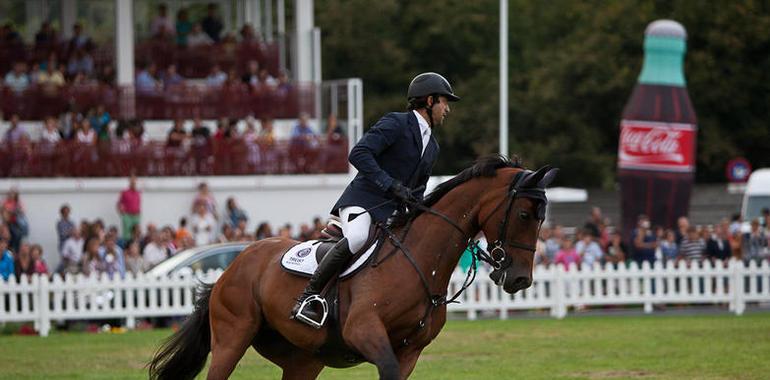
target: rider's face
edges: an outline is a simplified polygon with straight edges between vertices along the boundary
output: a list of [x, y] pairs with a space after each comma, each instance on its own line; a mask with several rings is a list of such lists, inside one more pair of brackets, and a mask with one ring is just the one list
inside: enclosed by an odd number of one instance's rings
[[433, 105], [432, 110], [432, 117], [434, 121], [435, 125], [439, 125], [443, 124], [444, 118], [451, 112], [450, 107], [447, 98], [443, 96], [439, 96], [439, 101]]

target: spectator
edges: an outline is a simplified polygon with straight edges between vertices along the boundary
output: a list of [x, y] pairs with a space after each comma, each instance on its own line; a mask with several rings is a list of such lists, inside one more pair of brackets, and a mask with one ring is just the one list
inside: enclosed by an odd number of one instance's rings
[[318, 145], [318, 140], [317, 136], [315, 132], [312, 128], [309, 123], [309, 115], [306, 113], [301, 113], [298, 122], [294, 127], [292, 131], [291, 136], [292, 142], [303, 144], [307, 147], [314, 147]]
[[187, 133], [184, 128], [182, 119], [175, 119], [172, 129], [169, 131], [166, 144], [167, 147], [176, 148], [183, 147], [187, 138]]
[[259, 136], [253, 118], [246, 119], [246, 129], [243, 134], [242, 137], [247, 149], [247, 161], [250, 166], [254, 168], [260, 167], [261, 159], [261, 153], [259, 145]]
[[222, 227], [222, 232], [216, 240], [217, 243], [224, 243], [229, 242], [236, 241], [235, 232], [234, 228], [230, 225], [225, 223]]
[[573, 243], [571, 239], [563, 239], [561, 248], [557, 254], [554, 263], [563, 265], [568, 271], [570, 265], [573, 264], [580, 265], [580, 256], [577, 252], [573, 246]]
[[216, 221], [212, 214], [207, 207], [205, 202], [195, 202], [195, 212], [191, 218], [191, 227], [193, 236], [196, 246], [199, 246], [209, 244], [213, 241], [216, 228]]
[[282, 238], [283, 239], [293, 239], [293, 238], [291, 230], [291, 225], [287, 222], [283, 227], [279, 228], [278, 233], [278, 237]]
[[38, 84], [43, 87], [47, 94], [55, 94], [57, 90], [66, 84], [63, 72], [59, 68], [55, 61], [49, 61], [49, 63], [46, 67], [45, 70], [40, 73], [37, 80]]
[[91, 128], [91, 124], [89, 118], [84, 118], [79, 122], [79, 127], [77, 131], [75, 136], [75, 140], [80, 144], [87, 146], [92, 146], [96, 144], [97, 138], [96, 132]]
[[39, 84], [40, 79], [42, 72], [38, 63], [33, 63], [32, 68], [29, 72], [28, 75], [29, 80], [31, 85], [35, 85]]
[[[534, 265], [549, 265], [550, 263], [546, 254], [546, 247], [545, 243], [546, 237], [544, 229], [541, 229], [538, 238], [536, 242], [536, 248], [534, 254]], [[467, 248], [460, 259], [461, 263], [465, 260], [467, 260], [466, 257], [470, 253]], [[461, 264], [463, 271], [466, 271], [470, 264]]]
[[3, 280], [8, 281], [9, 277], [15, 273], [13, 253], [8, 249], [8, 240], [0, 237], [0, 276]]
[[655, 260], [655, 251], [657, 247], [657, 238], [650, 228], [650, 222], [646, 215], [639, 215], [637, 227], [632, 233], [632, 238], [634, 249], [634, 258], [638, 265], [642, 265], [642, 262], [646, 261], [652, 265]]
[[223, 28], [223, 25], [219, 18], [217, 14], [217, 5], [214, 3], [209, 3], [207, 7], [207, 16], [201, 21], [201, 25], [206, 34], [210, 37], [212, 41], [219, 42], [221, 32]]
[[73, 24], [73, 29], [72, 36], [69, 40], [67, 44], [67, 54], [71, 56], [76, 50], [91, 47], [92, 43], [90, 38], [83, 33], [83, 26], [79, 23]]
[[41, 246], [37, 244], [33, 244], [30, 250], [31, 257], [33, 261], [34, 273], [41, 274], [48, 274], [48, 267], [43, 257], [43, 250]]
[[248, 241], [252, 240], [251, 236], [246, 232], [247, 226], [247, 221], [242, 219], [240, 219], [235, 227], [235, 236], [236, 240], [241, 241]]
[[170, 64], [167, 68], [164, 74], [163, 81], [162, 81], [167, 91], [170, 88], [178, 87], [184, 84], [184, 78], [178, 73], [177, 68], [175, 64]]
[[766, 207], [763, 207], [761, 211], [762, 216], [760, 218], [760, 226], [764, 229], [768, 229], [770, 225], [770, 208]]
[[136, 276], [141, 273], [145, 270], [145, 263], [143, 258], [141, 254], [140, 255], [139, 242], [135, 240], [129, 243], [126, 249], [125, 261], [126, 263], [126, 271]]
[[179, 222], [179, 226], [176, 231], [174, 237], [175, 243], [177, 247], [182, 247], [182, 241], [188, 238], [192, 237], [192, 236], [187, 228], [187, 218], [181, 217]]
[[706, 247], [705, 242], [700, 237], [697, 228], [694, 226], [689, 226], [687, 232], [688, 233], [684, 236], [680, 245], [679, 260], [684, 260], [688, 262], [688, 264], [694, 261], [700, 261], [703, 257]]
[[661, 256], [663, 260], [669, 261], [670, 260], [676, 260], [679, 255], [679, 247], [676, 241], [676, 235], [674, 231], [669, 229], [664, 232], [664, 239], [660, 243]]
[[587, 232], [591, 234], [596, 238], [600, 238], [600, 226], [603, 221], [602, 212], [599, 207], [593, 206], [590, 215], [583, 228], [589, 231]]
[[240, 38], [240, 44], [256, 47], [261, 49], [263, 47], [261, 40], [250, 23], [245, 23], [241, 28], [239, 32]]
[[157, 9], [158, 13], [152, 21], [150, 27], [153, 37], [159, 37], [170, 36], [174, 35], [175, 30], [174, 21], [168, 16], [167, 7], [165, 4], [160, 4]]
[[4, 80], [5, 85], [12, 89], [16, 94], [21, 93], [27, 89], [31, 83], [29, 77], [26, 72], [26, 67], [24, 62], [19, 61], [14, 63], [12, 71], [8, 72], [5, 77]]
[[[330, 113], [327, 118], [327, 127], [326, 138], [327, 144], [336, 144], [344, 142], [344, 133], [342, 128], [338, 124], [338, 119], [334, 113]], [[548, 235], [550, 238], [550, 233]]]
[[104, 271], [104, 264], [99, 255], [100, 242], [97, 237], [89, 237], [86, 242], [82, 264], [81, 271], [85, 276], [98, 275]]
[[127, 240], [131, 238], [130, 233], [135, 225], [140, 225], [141, 221], [141, 193], [137, 188], [137, 180], [135, 175], [132, 175], [129, 179], [129, 188], [121, 192], [117, 205], [117, 209], [122, 223], [122, 239]]
[[149, 63], [140, 71], [136, 78], [136, 87], [138, 92], [148, 94], [159, 93], [162, 89], [162, 82], [157, 79], [157, 66], [153, 63]]
[[677, 245], [681, 247], [681, 242], [683, 238], [687, 236], [690, 225], [688, 218], [684, 216], [682, 216], [677, 219], [677, 230], [675, 231], [676, 235], [676, 241]]
[[706, 257], [712, 260], [729, 260], [732, 256], [732, 252], [729, 239], [729, 229], [720, 224], [716, 226], [715, 234], [708, 239], [706, 245]]
[[288, 96], [292, 86], [289, 80], [288, 74], [285, 70], [281, 70], [278, 77], [277, 82], [276, 88], [275, 95], [279, 97], [284, 97]]
[[586, 228], [583, 232], [582, 238], [575, 244], [575, 249], [581, 257], [581, 261], [585, 267], [590, 268], [596, 263], [600, 263], [603, 257], [603, 253], [599, 244], [595, 241], [596, 237], [591, 229]]
[[227, 75], [221, 68], [219, 64], [214, 64], [211, 68], [210, 72], [206, 79], [206, 83], [208, 87], [213, 88], [221, 88], [227, 80]]
[[7, 194], [2, 206], [2, 215], [8, 227], [10, 234], [9, 246], [13, 251], [18, 252], [21, 240], [29, 234], [29, 226], [25, 214], [23, 205], [20, 200], [18, 189], [11, 188]]
[[44, 121], [44, 128], [41, 134], [40, 142], [45, 145], [51, 147], [57, 145], [61, 139], [61, 136], [59, 132], [59, 128], [57, 119], [52, 116], [47, 116]]
[[104, 271], [111, 280], [117, 272], [121, 278], [124, 278], [126, 273], [126, 265], [123, 251], [117, 243], [117, 235], [110, 233], [105, 238], [103, 246], [99, 248], [99, 256], [103, 263]]
[[192, 144], [193, 152], [196, 168], [196, 172], [200, 174], [204, 173], [209, 167], [211, 155], [211, 150], [210, 129], [204, 125], [198, 117], [194, 121], [194, 125], [192, 131]]
[[192, 26], [191, 31], [187, 37], [187, 43], [188, 47], [193, 48], [204, 46], [211, 46], [214, 42], [203, 30], [201, 27], [201, 24], [197, 23]]
[[613, 266], [617, 268], [617, 264], [624, 263], [629, 256], [627, 247], [622, 240], [622, 236], [620, 231], [616, 230], [611, 234], [610, 241], [608, 245], [607, 250], [605, 257], [605, 261], [608, 263], [613, 264]]
[[7, 145], [13, 146], [17, 145], [25, 138], [29, 137], [27, 133], [19, 124], [20, 119], [18, 114], [13, 113], [8, 121], [9, 121], [9, 127], [5, 134], [4, 140]]
[[233, 197], [229, 197], [226, 202], [226, 214], [225, 223], [233, 227], [237, 226], [241, 220], [248, 221], [248, 217], [246, 213], [243, 209], [238, 207], [234, 198]]
[[61, 254], [65, 241], [72, 235], [72, 233], [75, 229], [75, 224], [70, 218], [70, 214], [71, 210], [69, 204], [63, 204], [60, 208], [60, 218], [56, 225], [56, 227], [58, 238], [58, 247]]
[[177, 11], [177, 18], [175, 27], [176, 31], [176, 41], [177, 45], [184, 47], [188, 45], [187, 37], [190, 32], [192, 28], [192, 23], [189, 21], [187, 9], [182, 8]]
[[744, 234], [741, 242], [743, 260], [748, 261], [758, 261], [762, 259], [768, 246], [768, 242], [766, 234], [764, 230], [760, 228], [760, 223], [758, 217], [750, 222], [750, 231]]
[[144, 246], [143, 255], [146, 266], [149, 269], [153, 267], [164, 260], [168, 257], [168, 252], [162, 241], [160, 232], [156, 231], [152, 231], [151, 233], [147, 233], [151, 240]]
[[260, 91], [271, 91], [275, 89], [278, 84], [275, 78], [270, 75], [267, 69], [263, 67], [259, 69], [257, 77], [257, 83], [253, 85]]
[[253, 88], [257, 88], [259, 81], [259, 63], [255, 60], [249, 60], [246, 73], [241, 77], [242, 82], [247, 85], [251, 86]]
[[97, 135], [98, 140], [103, 141], [109, 140], [110, 134], [109, 127], [109, 123], [112, 121], [110, 113], [106, 109], [106, 108], [103, 104], [99, 104], [94, 112], [89, 119], [90, 122]]
[[94, 65], [93, 59], [87, 51], [83, 49], [77, 49], [70, 57], [67, 66], [67, 71], [68, 75], [73, 76], [77, 74], [83, 74], [87, 77], [91, 77], [93, 75]]
[[269, 238], [273, 236], [271, 226], [266, 222], [261, 222], [255, 232], [255, 240], [263, 240], [261, 239]]
[[59, 118], [59, 131], [61, 135], [63, 140], [71, 140], [74, 136], [75, 131], [78, 120], [78, 115], [72, 110], [72, 106], [68, 105], [64, 113], [61, 114]]
[[202, 204], [207, 212], [216, 220], [218, 220], [218, 216], [215, 198], [213, 196], [210, 192], [209, 188], [206, 182], [201, 182], [198, 186], [198, 192], [195, 197], [193, 201], [192, 208], [193, 212], [197, 213], [197, 206]]
[[34, 263], [31, 256], [30, 251], [30, 246], [26, 243], [22, 243], [16, 255], [14, 263], [14, 273], [16, 277], [16, 281], [18, 282], [21, 280], [21, 276], [24, 275], [30, 276], [34, 274]]
[[49, 21], [42, 21], [40, 29], [35, 35], [35, 45], [38, 47], [47, 47], [51, 46], [56, 43], [56, 32], [51, 26]]
[[161, 245], [165, 248], [168, 256], [173, 256], [177, 251], [177, 246], [174, 239], [175, 233], [172, 227], [167, 225], [162, 228], [160, 234], [161, 241]]

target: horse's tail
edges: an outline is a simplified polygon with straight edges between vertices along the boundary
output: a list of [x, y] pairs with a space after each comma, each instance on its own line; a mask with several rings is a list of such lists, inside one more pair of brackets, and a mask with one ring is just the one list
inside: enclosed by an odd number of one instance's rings
[[202, 284], [198, 291], [198, 297], [195, 303], [195, 309], [178, 331], [164, 341], [149, 364], [149, 378], [161, 380], [170, 379], [193, 379], [204, 367], [208, 355], [211, 350], [209, 319], [209, 301], [213, 284]]

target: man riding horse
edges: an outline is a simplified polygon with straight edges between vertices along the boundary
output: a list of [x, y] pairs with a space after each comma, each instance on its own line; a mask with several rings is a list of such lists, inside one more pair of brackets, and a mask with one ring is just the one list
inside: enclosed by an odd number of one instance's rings
[[390, 113], [381, 118], [361, 139], [351, 151], [349, 161], [359, 172], [333, 207], [332, 214], [340, 217], [344, 237], [324, 256], [292, 311], [291, 317], [318, 328], [322, 317], [316, 309], [322, 301], [320, 294], [328, 282], [351, 256], [363, 248], [369, 237], [373, 223], [382, 222], [388, 219], [403, 201], [423, 199], [424, 190], [439, 152], [439, 147], [432, 135], [434, 126], [441, 125], [450, 110], [449, 102], [459, 101], [449, 82], [437, 73], [428, 72], [416, 76], [411, 82], [407, 91], [408, 111], [401, 113]]

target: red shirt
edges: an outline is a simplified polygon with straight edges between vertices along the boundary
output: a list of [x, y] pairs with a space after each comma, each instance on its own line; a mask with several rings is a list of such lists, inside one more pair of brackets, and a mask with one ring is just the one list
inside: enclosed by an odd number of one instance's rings
[[119, 203], [124, 213], [132, 215], [136, 215], [140, 214], [141, 197], [141, 193], [136, 190], [127, 189], [121, 192]]

